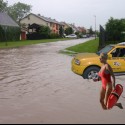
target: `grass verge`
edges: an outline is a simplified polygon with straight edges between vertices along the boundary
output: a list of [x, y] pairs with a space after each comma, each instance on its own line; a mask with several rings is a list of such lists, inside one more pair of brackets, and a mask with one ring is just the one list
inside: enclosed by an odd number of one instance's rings
[[95, 39], [97, 40], [91, 40], [84, 43], [80, 44], [67, 48], [61, 52], [69, 55], [71, 54], [72, 56], [72, 54], [81, 53], [87, 52], [90, 53], [96, 53], [98, 50], [99, 43], [99, 39]]
[[58, 42], [59, 41], [70, 40], [66, 38], [62, 38], [60, 39], [51, 39], [37, 40], [28, 40], [22, 41], [8, 42], [0, 42], [0, 48], [15, 48], [19, 47], [24, 46], [35, 44], [45, 43], [50, 42]]

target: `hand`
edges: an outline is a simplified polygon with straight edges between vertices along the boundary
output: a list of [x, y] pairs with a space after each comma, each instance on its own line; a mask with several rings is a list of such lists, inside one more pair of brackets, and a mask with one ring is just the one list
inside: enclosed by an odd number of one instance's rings
[[98, 81], [98, 78], [94, 78], [93, 81], [96, 82]]
[[92, 79], [94, 80], [92, 81], [96, 82], [101, 80], [102, 79], [98, 76]]

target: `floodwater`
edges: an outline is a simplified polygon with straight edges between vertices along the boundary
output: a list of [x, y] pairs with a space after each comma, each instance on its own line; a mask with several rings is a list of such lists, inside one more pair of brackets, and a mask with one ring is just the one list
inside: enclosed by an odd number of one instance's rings
[[[96, 84], [89, 80], [85, 80], [81, 77], [75, 74], [71, 70], [71, 61], [72, 57], [70, 56], [59, 53], [59, 51], [67, 47], [82, 43], [90, 39], [79, 39], [77, 40], [62, 41], [51, 43], [46, 43], [17, 48], [11, 49], [1, 49], [0, 52], [0, 123], [33, 123], [125, 123], [124, 115], [125, 113], [125, 109], [121, 110], [116, 108], [110, 111], [103, 111], [100, 106], [99, 101], [99, 93], [101, 84], [96, 82]], [[122, 83], [125, 81], [125, 76], [120, 76], [122, 77], [117, 77], [117, 82]], [[120, 100], [125, 107], [125, 94], [124, 92]]]

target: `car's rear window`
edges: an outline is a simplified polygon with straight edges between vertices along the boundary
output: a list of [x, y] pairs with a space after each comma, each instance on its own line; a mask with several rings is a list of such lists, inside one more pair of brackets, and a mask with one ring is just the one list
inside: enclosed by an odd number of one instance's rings
[[96, 53], [99, 55], [102, 53], [106, 53], [106, 54], [115, 47], [112, 47], [114, 46], [109, 45], [105, 47], [98, 52]]

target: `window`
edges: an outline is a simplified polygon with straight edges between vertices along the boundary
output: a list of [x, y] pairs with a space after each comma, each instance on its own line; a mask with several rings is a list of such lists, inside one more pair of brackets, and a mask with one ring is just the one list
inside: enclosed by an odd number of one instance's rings
[[124, 57], [125, 55], [125, 48], [117, 48], [112, 52], [112, 56], [115, 57]]
[[102, 53], [106, 53], [107, 54], [110, 50], [114, 49], [112, 48], [114, 47], [109, 45], [105, 47], [98, 52], [96, 53], [99, 55]]

